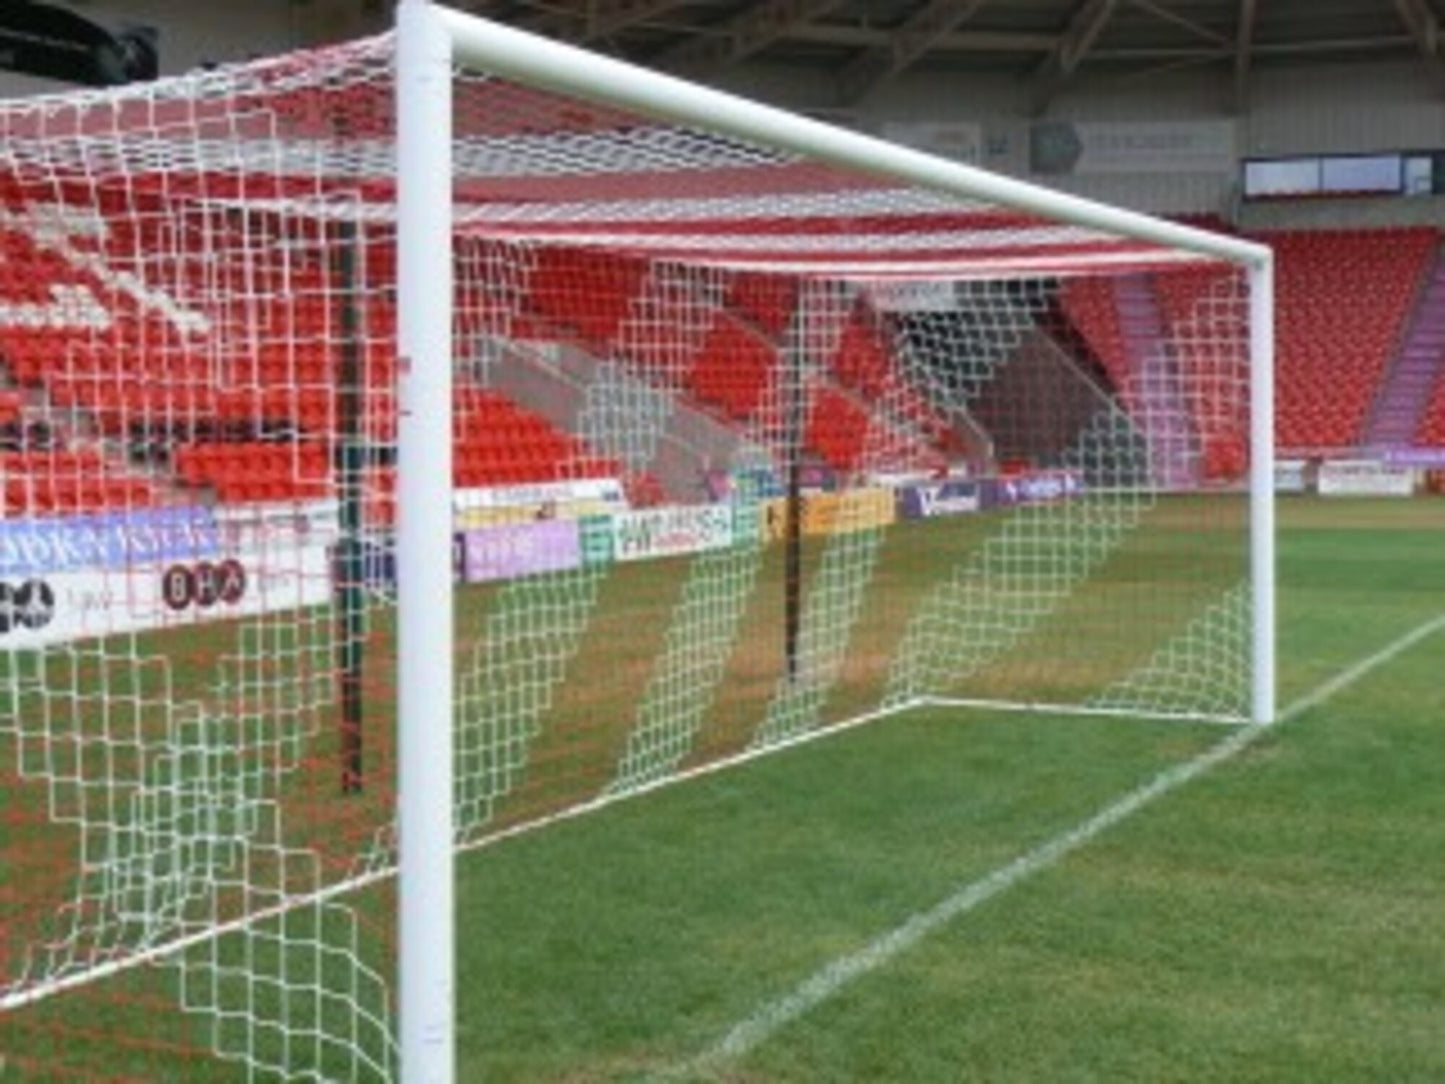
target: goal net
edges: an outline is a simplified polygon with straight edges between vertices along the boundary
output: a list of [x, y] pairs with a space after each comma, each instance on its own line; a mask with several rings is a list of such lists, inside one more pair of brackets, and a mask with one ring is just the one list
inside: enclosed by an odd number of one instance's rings
[[[793, 118], [801, 137], [779, 137], [775, 112], [750, 135], [747, 108], [641, 107], [608, 81], [580, 94], [525, 72], [504, 32], [473, 20], [453, 55], [439, 156], [423, 167], [450, 244], [417, 244], [399, 181], [395, 35], [117, 90], [0, 105], [0, 481], [0, 1078], [393, 1080], [408, 1006], [397, 984], [398, 734], [445, 736], [429, 757], [452, 843], [464, 849], [667, 782], [868, 719], [935, 703], [1243, 721], [1267, 717], [1267, 551], [1261, 556], [1269, 420], [1258, 386], [1268, 294], [1249, 280], [1260, 250], [1231, 238], [1003, 187], [981, 173]], [[399, 718], [408, 682], [429, 671], [450, 679], [409, 702], [437, 719]]]

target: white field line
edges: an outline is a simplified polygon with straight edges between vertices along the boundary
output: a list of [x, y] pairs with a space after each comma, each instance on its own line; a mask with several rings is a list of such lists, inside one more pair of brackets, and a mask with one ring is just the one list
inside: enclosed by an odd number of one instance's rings
[[[718, 1042], [690, 1062], [660, 1075], [662, 1079], [683, 1079], [713, 1073], [750, 1052], [782, 1028], [840, 992], [846, 985], [887, 963], [955, 919], [1080, 848], [1147, 805], [1239, 754], [1273, 728], [1247, 725], [1192, 759], [1173, 766], [1076, 826], [963, 887], [929, 909], [917, 913], [855, 952], [834, 959], [782, 997], [764, 1004], [729, 1030]], [[1344, 670], [1288, 706], [1280, 716], [1279, 723], [1289, 721], [1324, 702], [1445, 626], [1445, 613], [1422, 624]]]
[[[307, 893], [290, 896], [277, 903], [103, 963], [94, 964], [0, 997], [0, 1014], [40, 1002], [58, 994], [143, 966], [162, 962], [189, 949], [285, 915], [303, 907], [326, 903], [395, 877], [398, 869], [394, 863]], [[920, 700], [910, 699], [838, 723], [803, 732], [765, 746], [748, 748], [738, 753], [654, 780], [623, 792], [606, 792], [588, 801], [457, 844], [456, 852], [465, 854], [618, 804], [677, 784], [751, 762], [783, 750], [812, 743], [920, 707]]]
[[922, 696], [917, 698], [918, 706], [948, 708], [981, 709], [996, 712], [1115, 718], [1142, 721], [1205, 723], [1232, 726], [1253, 725], [1247, 716], [1192, 712], [1141, 711], [1130, 708], [1085, 706], [1045, 702], [1027, 702], [940, 696]]

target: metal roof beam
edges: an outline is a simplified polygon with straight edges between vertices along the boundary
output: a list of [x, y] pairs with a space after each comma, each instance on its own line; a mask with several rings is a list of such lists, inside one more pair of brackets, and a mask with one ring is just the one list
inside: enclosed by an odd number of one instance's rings
[[[1251, 51], [1253, 58], [1308, 56], [1349, 53], [1398, 51], [1413, 44], [1413, 38], [1404, 34], [1292, 42], [1254, 43]], [[1235, 48], [1214, 48], [1202, 46], [1179, 46], [1096, 48], [1090, 52], [1091, 58], [1098, 61], [1119, 61], [1185, 59], [1193, 57], [1221, 60], [1233, 59]]]
[[839, 97], [844, 104], [855, 104], [904, 71], [975, 14], [988, 0], [930, 0], [889, 36], [886, 49], [869, 48], [849, 62], [838, 74]]
[[1240, 0], [1233, 70], [1232, 91], [1232, 109], [1237, 115], [1248, 112], [1250, 71], [1253, 49], [1253, 40], [1257, 11], [1257, 0]]
[[1395, 6], [1402, 20], [1408, 29], [1424, 60], [1429, 74], [1439, 92], [1445, 93], [1445, 57], [1442, 53], [1442, 32], [1440, 22], [1426, 0], [1394, 0]]
[[585, 43], [608, 37], [632, 26], [658, 17], [682, 5], [686, 0], [591, 0], [574, 11], [550, 10], [518, 22], [522, 28], [555, 36], [574, 43]]
[[798, 30], [843, 4], [845, 0], [761, 0], [725, 22], [722, 26], [691, 37], [651, 57], [649, 63], [655, 67], [675, 70], [737, 64], [776, 41], [791, 37]]
[[1081, 0], [1070, 19], [1069, 24], [1051, 52], [1037, 68], [1034, 76], [1032, 97], [1035, 113], [1044, 113], [1056, 94], [1072, 79], [1117, 7], [1119, 0]]
[[1175, 11], [1156, 0], [1130, 0], [1131, 4], [1163, 21], [1168, 22], [1185, 30], [1196, 36], [1201, 37], [1220, 45], [1230, 45], [1228, 37], [1194, 20]]
[[[1005, 53], [1048, 53], [1058, 42], [1058, 34], [1022, 31], [963, 30], [944, 35], [934, 43], [933, 49], [966, 52]], [[862, 49], [890, 50], [893, 35], [888, 31], [869, 27], [831, 23], [814, 23], [791, 29], [786, 36], [789, 40], [815, 44], [844, 46]]]
[[587, 10], [587, 39], [602, 38], [619, 32], [629, 27], [658, 17], [682, 5], [683, 0], [592, 0]]

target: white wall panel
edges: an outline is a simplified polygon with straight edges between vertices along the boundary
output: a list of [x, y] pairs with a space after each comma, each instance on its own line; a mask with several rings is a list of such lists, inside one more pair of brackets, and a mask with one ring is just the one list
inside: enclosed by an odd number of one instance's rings
[[[1445, 109], [1419, 61], [1259, 67], [1253, 75], [1251, 113], [1238, 118], [1237, 149], [1240, 156], [1360, 152], [1445, 147]], [[978, 122], [985, 128], [985, 166], [1016, 175], [1028, 176], [1028, 138], [1032, 104], [1029, 80], [1012, 76], [927, 72], [900, 78], [845, 115], [849, 122], [876, 133], [888, 122]], [[1221, 65], [1146, 78], [1088, 75], [1061, 92], [1047, 116], [1081, 122], [1217, 120], [1225, 116], [1232, 89], [1232, 68]], [[1075, 192], [1157, 212], [1225, 212], [1238, 180], [1235, 167], [1226, 171], [1158, 176], [1041, 176], [1034, 179]], [[731, 74], [733, 89], [795, 108], [817, 109], [833, 103], [827, 75], [773, 71], [760, 78], [756, 70]]]
[[1412, 61], [1389, 64], [1354, 64], [1325, 67], [1263, 69], [1257, 74], [1244, 151], [1254, 157], [1306, 153], [1345, 153], [1422, 148], [1445, 148], [1445, 108], [1420, 63]]

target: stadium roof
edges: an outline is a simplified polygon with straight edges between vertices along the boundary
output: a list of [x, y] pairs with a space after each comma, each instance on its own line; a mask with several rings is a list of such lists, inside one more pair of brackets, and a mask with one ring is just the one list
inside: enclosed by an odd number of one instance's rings
[[1445, 93], [1445, 0], [449, 0], [489, 18], [703, 80], [746, 61], [759, 60], [823, 70], [834, 75], [837, 107], [853, 107], [906, 70], [941, 69], [1007, 73], [1030, 79], [1035, 108], [1041, 111], [1082, 72], [1149, 73], [1194, 67], [1211, 68], [1231, 74], [1235, 108], [1247, 103], [1250, 73], [1257, 67], [1311, 59], [1416, 58], [1427, 70], [1438, 91]]

